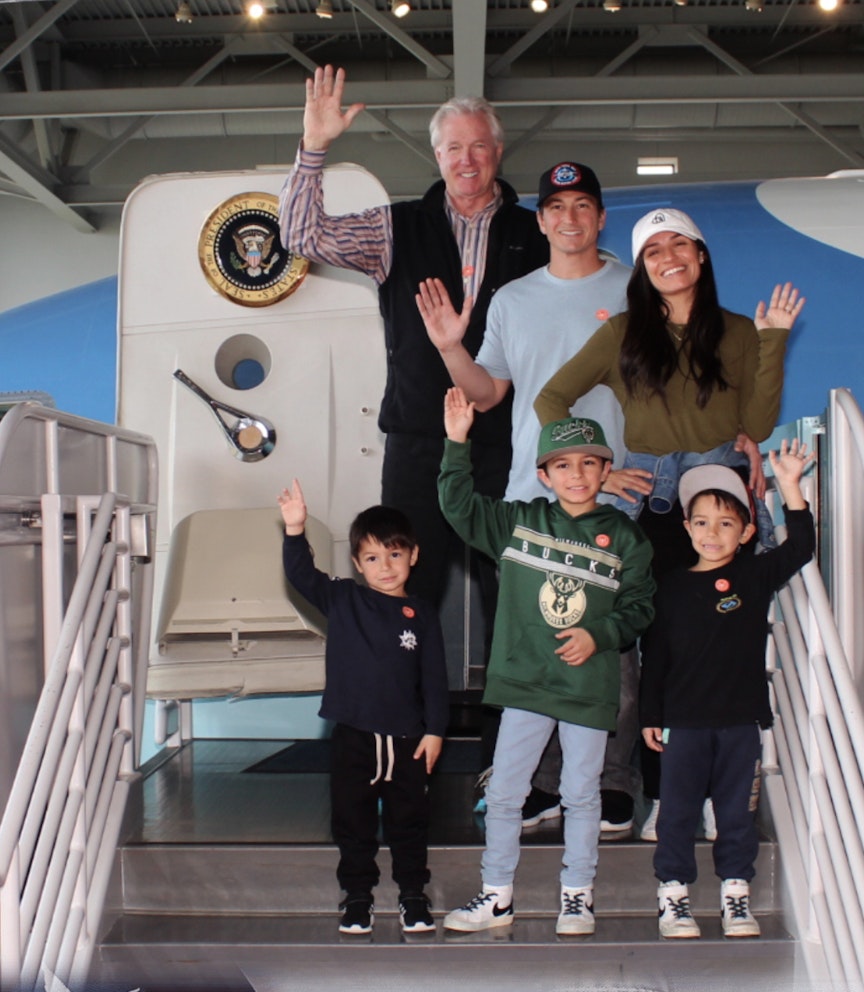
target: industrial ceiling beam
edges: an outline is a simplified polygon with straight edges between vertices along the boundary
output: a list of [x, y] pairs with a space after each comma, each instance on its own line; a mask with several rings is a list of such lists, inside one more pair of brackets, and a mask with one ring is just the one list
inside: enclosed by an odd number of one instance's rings
[[484, 96], [484, 88], [486, 53], [486, 27], [487, 7], [486, 0], [461, 0], [452, 6], [452, 27], [454, 66], [454, 96]]
[[0, 72], [13, 61], [42, 35], [52, 27], [62, 16], [76, 4], [79, 0], [61, 0], [32, 24], [24, 33], [20, 35], [0, 53]]
[[[450, 77], [452, 73], [451, 67], [434, 55], [394, 22], [379, 12], [366, 0], [347, 0], [351, 5], [406, 50], [425, 65], [432, 76], [441, 79]], [[468, 0], [460, 0], [460, 2], [468, 2]]]
[[95, 226], [83, 216], [67, 205], [54, 191], [56, 181], [54, 177], [34, 167], [13, 143], [0, 136], [0, 170], [22, 191], [45, 206], [60, 219], [82, 233], [91, 233], [96, 230]]
[[[784, 74], [737, 76], [683, 76], [511, 78], [487, 81], [487, 98], [500, 107], [636, 105], [665, 104], [756, 104], [769, 102], [818, 103], [864, 103], [864, 73]], [[305, 84], [275, 85], [215, 86], [72, 90], [32, 93], [0, 93], [0, 121], [44, 118], [78, 118], [153, 115], [207, 114], [300, 111], [305, 103]], [[450, 96], [451, 83], [431, 80], [359, 81], [351, 83], [351, 98], [374, 110], [433, 109]]]

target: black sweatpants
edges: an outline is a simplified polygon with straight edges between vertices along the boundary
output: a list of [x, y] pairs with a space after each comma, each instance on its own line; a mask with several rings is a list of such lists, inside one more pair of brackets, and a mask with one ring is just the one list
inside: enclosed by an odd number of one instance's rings
[[675, 880], [687, 884], [694, 882], [697, 876], [694, 836], [698, 827], [705, 797], [710, 796], [713, 801], [718, 833], [713, 845], [714, 872], [722, 880], [733, 878], [749, 881], [754, 877], [759, 844], [756, 816], [761, 778], [761, 736], [758, 724], [752, 724], [716, 729], [671, 729], [661, 757], [660, 806], [657, 828], [658, 843], [654, 856], [655, 875], [662, 882]]
[[[387, 738], [340, 724], [335, 724], [332, 736], [331, 800], [332, 832], [340, 851], [337, 878], [342, 889], [351, 894], [370, 893], [381, 876], [375, 860], [378, 850], [378, 802], [381, 798], [383, 839], [389, 845], [392, 861], [392, 876], [401, 893], [419, 893], [431, 877], [427, 867], [427, 843], [429, 812], [425, 758], [416, 761], [413, 756], [421, 738]], [[392, 763], [389, 759], [388, 742], [392, 742]]]

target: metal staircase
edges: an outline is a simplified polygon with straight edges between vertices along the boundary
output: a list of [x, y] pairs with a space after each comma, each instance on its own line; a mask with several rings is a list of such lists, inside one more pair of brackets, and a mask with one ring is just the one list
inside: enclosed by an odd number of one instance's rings
[[[783, 989], [795, 988], [796, 945], [783, 924], [777, 843], [763, 841], [752, 899], [763, 930], [762, 940], [723, 943], [719, 918], [719, 883], [713, 876], [709, 843], [699, 842], [700, 881], [692, 888], [694, 912], [703, 926], [703, 939], [670, 946], [658, 940], [651, 844], [629, 840], [602, 844], [595, 896], [598, 924], [593, 938], [555, 936], [561, 850], [559, 820], [523, 832], [524, 847], [515, 887], [516, 919], [512, 927], [476, 934], [445, 933], [439, 925], [445, 911], [466, 901], [478, 889], [482, 820], [471, 815], [473, 774], [437, 774], [434, 780], [430, 894], [438, 933], [405, 937], [400, 931], [387, 851], [378, 855], [383, 880], [376, 890], [375, 931], [365, 938], [338, 934], [336, 852], [327, 839], [327, 787], [325, 774], [260, 775], [243, 770], [261, 751], [281, 748], [285, 742], [192, 742], [142, 782], [143, 816], [120, 853], [118, 880], [122, 883], [122, 908], [102, 941], [91, 979], [101, 987], [185, 990], [396, 988], [460, 989], [468, 975], [473, 988], [572, 989], [721, 988], [782, 980]], [[194, 843], [195, 832], [211, 842]]]
[[[327, 840], [326, 787], [322, 773], [263, 775], [248, 772], [248, 742], [189, 741], [137, 769], [143, 706], [142, 647], [148, 640], [150, 577], [148, 549], [155, 509], [155, 458], [146, 438], [25, 403], [0, 419], [0, 606], [3, 610], [4, 753], [0, 768], [0, 988], [5, 992], [34, 989], [267, 990], [450, 988], [727, 990], [740, 986], [813, 992], [860, 992], [864, 985], [864, 849], [860, 811], [864, 806], [864, 721], [861, 710], [860, 604], [863, 600], [864, 420], [848, 393], [832, 393], [826, 443], [820, 452], [820, 483], [810, 495], [821, 521], [821, 574], [830, 576], [832, 599], [842, 599], [836, 624], [814, 562], [780, 599], [769, 658], [779, 719], [765, 746], [765, 833], [753, 898], [765, 935], [758, 941], [722, 942], [709, 845], [700, 843], [700, 880], [692, 889], [695, 912], [703, 923], [703, 940], [671, 944], [657, 939], [650, 846], [636, 843], [603, 844], [597, 886], [598, 933], [592, 938], [555, 938], [559, 842], [552, 827], [526, 836], [517, 884], [517, 919], [513, 927], [481, 935], [402, 937], [391, 884], [382, 882], [373, 938], [340, 938], [336, 930], [335, 852]], [[435, 916], [472, 896], [478, 884], [482, 825], [471, 818], [472, 775], [439, 775], [431, 850]], [[109, 566], [91, 565], [108, 548]], [[257, 741], [258, 750], [286, 743]], [[67, 690], [73, 705], [56, 705]], [[118, 703], [104, 706], [103, 689]]]

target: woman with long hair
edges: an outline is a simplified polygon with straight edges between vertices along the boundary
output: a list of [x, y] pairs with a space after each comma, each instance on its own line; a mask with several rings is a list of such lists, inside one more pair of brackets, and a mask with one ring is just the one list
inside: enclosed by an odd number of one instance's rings
[[[654, 477], [649, 504], [654, 512], [667, 512], [674, 503], [680, 473], [698, 463], [709, 462], [747, 466], [747, 455], [735, 450], [740, 433], [758, 442], [768, 437], [778, 418], [783, 381], [783, 363], [788, 335], [805, 301], [790, 283], [775, 286], [769, 304], [759, 301], [754, 320], [720, 307], [709, 250], [696, 224], [682, 211], [664, 208], [653, 211], [636, 222], [632, 238], [634, 269], [627, 288], [628, 310], [609, 319], [543, 388], [534, 403], [541, 425], [566, 416], [575, 401], [599, 382], [613, 389], [624, 411], [628, 467], [647, 469]], [[635, 517], [641, 509], [641, 496], [634, 493], [632, 500], [619, 499], [619, 507]]]

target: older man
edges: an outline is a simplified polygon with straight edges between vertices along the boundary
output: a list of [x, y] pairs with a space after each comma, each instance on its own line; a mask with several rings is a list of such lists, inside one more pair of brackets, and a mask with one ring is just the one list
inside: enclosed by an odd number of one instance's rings
[[[530, 211], [518, 206], [515, 190], [496, 176], [503, 149], [503, 131], [493, 108], [482, 98], [453, 98], [438, 109], [430, 123], [430, 139], [442, 176], [421, 199], [382, 206], [356, 214], [330, 216], [324, 212], [321, 175], [328, 146], [349, 128], [364, 105], [355, 103], [343, 110], [344, 70], [326, 66], [307, 81], [303, 137], [294, 167], [286, 180], [279, 208], [284, 246], [312, 260], [367, 273], [377, 284], [387, 352], [387, 383], [379, 417], [379, 426], [387, 436], [382, 477], [382, 501], [406, 511], [414, 525], [422, 552], [411, 581], [411, 592], [439, 603], [449, 554], [450, 532], [438, 509], [436, 481], [443, 450], [442, 409], [450, 377], [437, 349], [430, 342], [414, 301], [420, 282], [429, 278], [440, 279], [457, 309], [470, 297], [474, 302], [463, 343], [473, 357], [482, 343], [488, 305], [497, 288], [548, 262], [548, 245]], [[480, 492], [501, 497], [506, 486], [510, 460], [510, 404], [505, 402], [477, 418], [472, 438], [475, 485]]]

